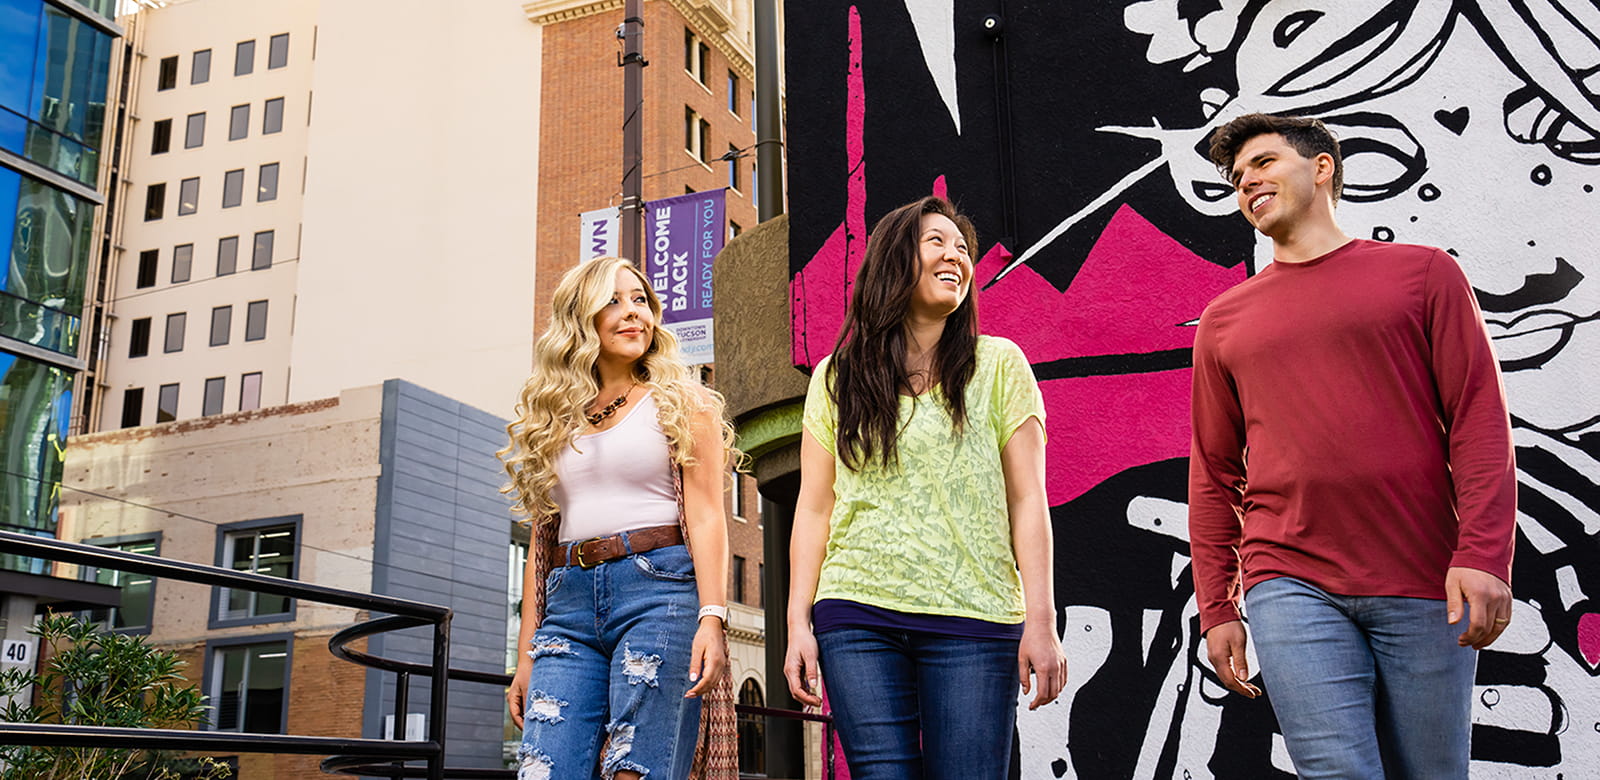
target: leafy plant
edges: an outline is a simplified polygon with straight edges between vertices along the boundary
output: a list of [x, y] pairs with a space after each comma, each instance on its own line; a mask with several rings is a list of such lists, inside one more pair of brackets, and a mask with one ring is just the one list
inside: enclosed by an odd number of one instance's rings
[[[28, 632], [39, 637], [48, 657], [42, 669], [11, 668], [0, 671], [0, 696], [10, 696], [34, 686], [34, 703], [8, 702], [0, 718], [10, 722], [150, 728], [192, 728], [204, 721], [206, 706], [197, 686], [181, 675], [186, 664], [174, 653], [151, 646], [144, 637], [107, 632], [97, 624], [69, 614], [48, 613]], [[182, 758], [174, 751], [90, 747], [0, 746], [0, 780], [122, 780], [177, 780], [181, 777], [205, 780], [230, 777], [230, 768], [210, 758]]]

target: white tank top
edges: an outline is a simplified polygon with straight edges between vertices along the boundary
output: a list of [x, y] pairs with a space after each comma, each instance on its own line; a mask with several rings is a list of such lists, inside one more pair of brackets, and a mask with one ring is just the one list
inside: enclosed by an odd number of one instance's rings
[[678, 506], [667, 439], [659, 423], [653, 396], [648, 392], [637, 401], [618, 424], [607, 430], [577, 437], [574, 447], [564, 448], [555, 460], [557, 481], [551, 496], [561, 512], [559, 536], [562, 543], [613, 535], [620, 532], [677, 523]]

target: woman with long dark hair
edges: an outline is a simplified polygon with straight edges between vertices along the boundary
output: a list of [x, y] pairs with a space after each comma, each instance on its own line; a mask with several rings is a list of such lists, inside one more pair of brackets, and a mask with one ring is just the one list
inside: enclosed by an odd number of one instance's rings
[[853, 780], [978, 779], [1007, 777], [1018, 685], [1033, 694], [1033, 709], [1055, 699], [1065, 683], [1065, 659], [1055, 630], [1051, 535], [1044, 486], [1044, 405], [1027, 360], [1015, 343], [979, 334], [971, 254], [977, 243], [971, 223], [942, 198], [928, 197], [896, 209], [879, 221], [871, 235], [836, 347], [812, 375], [805, 406], [801, 451], [801, 485], [793, 527], [786, 675], [791, 692], [804, 704], [819, 705], [821, 672]]
[[524, 582], [518, 665], [506, 698], [515, 722], [524, 729], [518, 777], [545, 780], [734, 779], [737, 775], [736, 736], [724, 625], [729, 556], [722, 492], [725, 461], [735, 454], [721, 396], [702, 385], [680, 357], [675, 336], [660, 325], [661, 305], [644, 276], [627, 260], [599, 257], [569, 271], [555, 290], [552, 322], [535, 347], [535, 370], [522, 392], [503, 458], [518, 510], [534, 521]]

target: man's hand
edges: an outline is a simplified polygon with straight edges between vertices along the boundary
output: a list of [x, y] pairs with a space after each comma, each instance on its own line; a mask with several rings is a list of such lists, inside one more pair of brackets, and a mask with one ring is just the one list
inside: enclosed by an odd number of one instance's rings
[[1208, 657], [1217, 675], [1225, 687], [1248, 698], [1255, 698], [1261, 694], [1261, 690], [1248, 681], [1250, 677], [1246, 657], [1247, 633], [1243, 622], [1237, 620], [1215, 626], [1205, 633]]
[[1512, 613], [1512, 593], [1509, 585], [1494, 575], [1481, 570], [1463, 567], [1450, 567], [1447, 573], [1445, 585], [1447, 604], [1448, 622], [1453, 625], [1461, 621], [1463, 601], [1468, 605], [1469, 621], [1467, 628], [1458, 638], [1458, 645], [1481, 650], [1493, 643], [1509, 624]]

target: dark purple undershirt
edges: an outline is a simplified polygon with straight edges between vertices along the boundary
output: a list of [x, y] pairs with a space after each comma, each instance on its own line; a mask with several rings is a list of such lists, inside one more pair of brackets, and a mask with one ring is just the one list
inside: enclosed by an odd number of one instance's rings
[[845, 628], [885, 629], [948, 636], [988, 639], [1021, 640], [1024, 624], [1005, 624], [974, 618], [901, 612], [843, 599], [822, 599], [813, 604], [812, 621], [814, 634]]

